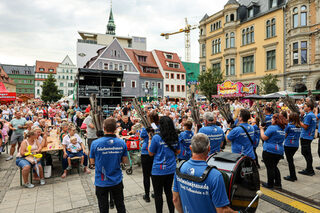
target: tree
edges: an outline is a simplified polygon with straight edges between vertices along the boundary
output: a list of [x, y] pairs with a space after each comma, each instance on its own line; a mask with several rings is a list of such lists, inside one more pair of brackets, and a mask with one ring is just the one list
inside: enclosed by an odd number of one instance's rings
[[222, 83], [224, 81], [222, 73], [217, 69], [209, 69], [205, 72], [202, 72], [198, 77], [199, 87], [200, 91], [205, 95], [208, 100], [211, 100], [212, 96], [217, 94], [217, 85]]
[[61, 99], [63, 95], [58, 91], [58, 88], [56, 84], [56, 80], [51, 73], [45, 81], [44, 82], [42, 86], [41, 84], [42, 90], [41, 99], [45, 102], [55, 102]]
[[260, 80], [260, 85], [262, 93], [265, 94], [274, 93], [279, 91], [279, 86], [278, 88], [277, 82], [279, 81], [275, 75], [269, 74], [265, 76], [264, 77], [264, 78]]

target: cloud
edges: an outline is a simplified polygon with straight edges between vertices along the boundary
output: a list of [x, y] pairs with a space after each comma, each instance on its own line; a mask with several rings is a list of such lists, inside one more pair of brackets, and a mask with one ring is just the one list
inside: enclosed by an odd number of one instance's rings
[[[110, 7], [110, 1], [101, 0], [15, 0], [0, 0], [0, 63], [17, 64], [35, 64], [35, 60], [44, 60], [61, 62], [66, 55], [69, 55], [74, 62], [76, 62], [76, 42], [79, 37], [77, 31], [85, 31], [90, 32], [105, 33]], [[198, 0], [164, 0], [160, 1], [152, 0], [113, 0], [113, 10], [116, 26], [116, 31], [117, 35], [126, 36], [143, 36], [147, 37], [147, 46], [148, 50], [159, 49], [168, 51], [177, 52], [184, 60], [184, 34], [179, 34], [172, 36], [167, 40], [159, 35], [164, 32], [174, 32], [185, 26], [184, 19], [186, 16], [189, 20], [189, 24], [198, 24], [205, 13], [212, 14], [222, 9], [226, 1]], [[191, 51], [192, 61], [197, 62], [199, 58], [198, 29], [191, 31]]]

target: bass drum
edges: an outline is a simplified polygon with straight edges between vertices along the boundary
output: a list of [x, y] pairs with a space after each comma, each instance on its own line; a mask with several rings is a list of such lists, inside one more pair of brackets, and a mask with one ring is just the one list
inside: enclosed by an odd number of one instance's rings
[[[258, 169], [253, 159], [239, 154], [227, 152], [221, 152], [211, 155], [207, 160], [208, 166], [215, 166], [223, 175], [226, 187], [227, 194], [231, 205], [230, 207], [234, 210], [245, 210], [249, 204], [254, 198], [256, 196], [256, 192], [260, 189], [260, 181]], [[247, 211], [250, 212], [255, 212], [258, 206], [259, 199], [257, 199], [251, 206]]]

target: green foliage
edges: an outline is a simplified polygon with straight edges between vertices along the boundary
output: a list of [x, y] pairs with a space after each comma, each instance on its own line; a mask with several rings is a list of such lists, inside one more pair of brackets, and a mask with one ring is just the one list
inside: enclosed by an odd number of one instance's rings
[[203, 94], [209, 100], [211, 100], [212, 96], [217, 94], [217, 85], [222, 83], [224, 81], [222, 73], [218, 70], [209, 69], [205, 72], [203, 72], [198, 76], [199, 88], [200, 90]]
[[276, 76], [272, 75], [273, 74], [269, 74], [265, 76], [264, 77], [264, 78], [260, 80], [260, 87], [263, 94], [265, 94], [274, 93], [279, 91], [279, 86], [278, 88], [277, 82], [279, 81]]
[[56, 79], [52, 76], [54, 75], [50, 74], [47, 79], [46, 79], [41, 87], [42, 87], [42, 91], [41, 98], [44, 102], [55, 102], [61, 99], [63, 95], [58, 91], [58, 88], [56, 84]]

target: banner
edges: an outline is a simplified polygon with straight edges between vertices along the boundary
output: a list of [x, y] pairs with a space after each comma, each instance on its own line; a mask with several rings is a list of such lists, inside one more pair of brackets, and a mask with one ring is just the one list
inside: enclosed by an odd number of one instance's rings
[[218, 84], [217, 88], [219, 97], [220, 96], [227, 96], [232, 97], [232, 96], [236, 97], [240, 97], [256, 94], [257, 90], [257, 88], [256, 84], [252, 83], [248, 84], [244, 84], [240, 82], [237, 82], [235, 83], [229, 80], [226, 80], [224, 83], [220, 84]]
[[14, 92], [0, 92], [0, 101], [7, 101], [5, 102], [15, 101], [16, 99], [16, 93]]

